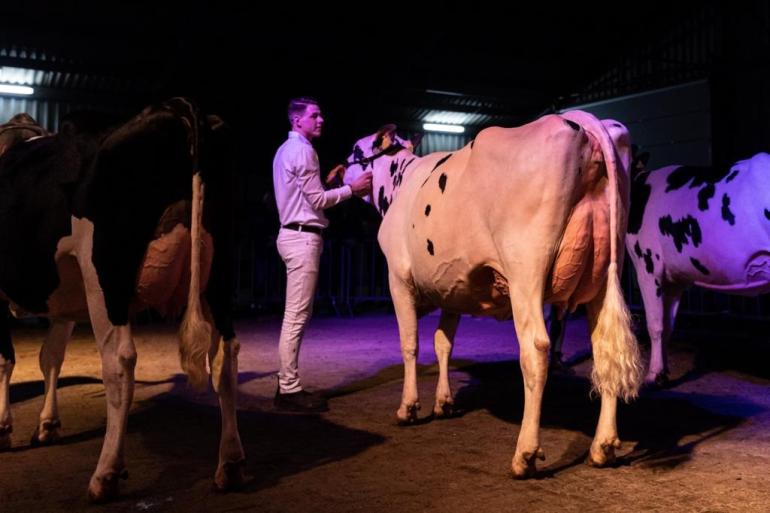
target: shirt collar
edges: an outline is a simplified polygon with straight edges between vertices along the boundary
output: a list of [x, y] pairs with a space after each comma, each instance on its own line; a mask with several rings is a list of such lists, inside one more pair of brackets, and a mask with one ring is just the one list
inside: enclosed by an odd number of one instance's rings
[[297, 139], [311, 146], [312, 146], [311, 142], [308, 139], [298, 132], [292, 130], [288, 133], [288, 137], [291, 139], [292, 138]]

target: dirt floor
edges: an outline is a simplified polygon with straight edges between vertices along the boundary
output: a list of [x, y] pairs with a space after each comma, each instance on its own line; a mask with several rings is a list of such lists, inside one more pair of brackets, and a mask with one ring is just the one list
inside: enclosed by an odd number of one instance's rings
[[596, 512], [770, 512], [770, 378], [767, 347], [760, 355], [723, 337], [718, 345], [680, 336], [673, 352], [671, 389], [646, 392], [635, 402], [619, 409], [619, 431], [624, 444], [616, 467], [598, 470], [583, 464], [597, 420], [599, 402], [589, 398], [590, 363], [585, 319], [569, 323], [565, 351], [575, 376], [550, 376], [543, 405], [542, 444], [548, 458], [539, 464], [539, 477], [522, 482], [511, 479], [509, 469], [522, 412], [523, 394], [513, 327], [508, 322], [463, 318], [458, 334], [450, 377], [462, 415], [446, 420], [428, 421], [437, 377], [431, 334], [439, 318], [430, 315], [421, 321], [420, 389], [425, 423], [398, 428], [393, 417], [399, 403], [402, 371], [394, 317], [382, 314], [352, 318], [314, 318], [302, 349], [303, 380], [308, 388], [325, 391], [330, 398], [331, 412], [307, 416], [275, 413], [271, 408], [276, 382], [279, 318], [239, 322], [238, 329], [241, 342], [239, 421], [247, 458], [248, 484], [242, 492], [218, 495], [210, 487], [216, 463], [219, 423], [214, 395], [190, 392], [180, 371], [172, 326], [136, 329], [139, 359], [135, 400], [128, 426], [127, 465], [130, 476], [122, 485], [120, 499], [106, 506], [89, 506], [84, 492], [99, 455], [105, 423], [104, 395], [95, 345], [85, 328], [78, 331], [68, 350], [60, 384], [60, 405], [64, 436], [56, 447], [30, 448], [29, 438], [36, 424], [43, 388], [36, 357], [44, 330], [30, 328], [16, 331], [17, 362], [11, 393], [15, 426], [13, 450], [0, 454], [0, 513], [35, 511], [130, 511], [391, 512]]

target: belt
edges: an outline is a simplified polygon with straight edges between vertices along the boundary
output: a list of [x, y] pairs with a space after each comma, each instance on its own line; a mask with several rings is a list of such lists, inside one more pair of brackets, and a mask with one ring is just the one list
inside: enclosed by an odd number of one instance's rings
[[322, 232], [322, 228], [313, 226], [303, 225], [296, 223], [291, 223], [282, 226], [283, 228], [296, 231], [303, 232], [308, 232], [318, 234], [320, 235]]

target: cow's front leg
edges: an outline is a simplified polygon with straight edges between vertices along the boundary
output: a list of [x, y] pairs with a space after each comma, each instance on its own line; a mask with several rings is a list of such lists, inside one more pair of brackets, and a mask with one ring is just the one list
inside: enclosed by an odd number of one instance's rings
[[417, 314], [413, 295], [409, 286], [391, 273], [389, 278], [391, 294], [398, 323], [401, 349], [404, 365], [404, 382], [401, 403], [396, 413], [397, 421], [402, 424], [409, 424], [417, 420], [417, 413], [420, 408], [417, 386], [417, 370], [416, 366], [418, 354], [418, 343]]
[[31, 445], [45, 445], [53, 443], [58, 440], [60, 423], [57, 396], [57, 382], [63, 362], [66, 347], [75, 325], [73, 321], [64, 321], [54, 320], [47, 336], [41, 348], [39, 358], [39, 365], [45, 381], [45, 389], [44, 404], [40, 414], [39, 423], [32, 436]]
[[[524, 412], [519, 435], [512, 463], [513, 476], [518, 479], [530, 477], [536, 473], [536, 459], [545, 460], [545, 455], [540, 446], [539, 433], [542, 397], [547, 377], [548, 359], [550, 343], [543, 317], [541, 298], [534, 292], [516, 291], [511, 287], [511, 298], [515, 327], [520, 349], [520, 362], [524, 385]], [[539, 286], [534, 290], [543, 290]]]
[[239, 343], [235, 337], [226, 341], [217, 335], [209, 356], [212, 372], [212, 383], [218, 395], [221, 412], [221, 423], [222, 429], [219, 450], [219, 461], [215, 476], [215, 487], [221, 491], [237, 489], [241, 487], [244, 480], [243, 469], [245, 462], [245, 457], [238, 430], [236, 414], [236, 403]]
[[448, 369], [455, 335], [460, 318], [459, 314], [448, 312], [442, 309], [439, 326], [434, 335], [434, 347], [438, 362], [439, 370], [439, 374], [433, 411], [434, 415], [439, 418], [450, 416], [453, 414], [453, 409], [454, 403], [448, 377]]

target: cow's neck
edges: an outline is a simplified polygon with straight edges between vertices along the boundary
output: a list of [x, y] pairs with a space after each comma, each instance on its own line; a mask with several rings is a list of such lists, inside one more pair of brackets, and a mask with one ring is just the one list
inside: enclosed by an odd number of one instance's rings
[[399, 193], [404, 183], [410, 179], [421, 158], [406, 150], [403, 150], [392, 156], [386, 156], [379, 159], [373, 165], [373, 189], [372, 202], [383, 217]]

